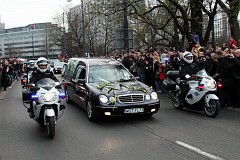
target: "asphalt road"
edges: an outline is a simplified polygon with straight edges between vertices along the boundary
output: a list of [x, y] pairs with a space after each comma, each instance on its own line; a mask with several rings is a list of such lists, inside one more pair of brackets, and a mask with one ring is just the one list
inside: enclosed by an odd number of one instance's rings
[[158, 113], [154, 114], [152, 118], [134, 117], [107, 118], [97, 123], [93, 123], [88, 121], [85, 111], [75, 104], [69, 105], [64, 102], [66, 106], [65, 114], [58, 120], [56, 128], [56, 134], [53, 140], [48, 139], [46, 129], [37, 124], [36, 122], [29, 118], [28, 114], [21, 101], [21, 89], [20, 82], [14, 82], [13, 87], [6, 92], [0, 92], [0, 97], [4, 98], [0, 103], [0, 160], [41, 160], [45, 159], [70, 160], [167, 160], [220, 159], [235, 160], [240, 159], [240, 138], [240, 113], [238, 109], [226, 109], [222, 110], [217, 118], [212, 118], [206, 117], [204, 113], [187, 110], [177, 110], [172, 107], [171, 102], [168, 97], [164, 95], [160, 95], [161, 103], [161, 107]]

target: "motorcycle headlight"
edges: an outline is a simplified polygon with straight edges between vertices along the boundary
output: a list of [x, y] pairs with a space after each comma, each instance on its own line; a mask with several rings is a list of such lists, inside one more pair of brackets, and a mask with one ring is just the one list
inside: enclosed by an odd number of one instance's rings
[[151, 98], [151, 97], [148, 93], [146, 96], [145, 94], [145, 99], [148, 100], [152, 99]]
[[48, 102], [55, 101], [55, 100], [57, 97], [56, 93], [44, 93], [46, 94], [41, 94], [41, 99], [44, 101]]
[[156, 92], [152, 92], [151, 94], [151, 98], [155, 100], [158, 99], [158, 96]]
[[210, 89], [215, 89], [216, 88], [216, 84], [213, 82], [208, 82], [207, 84], [206, 82], [206, 87]]
[[103, 103], [107, 103], [108, 101], [108, 97], [104, 95], [100, 95], [99, 98], [99, 100]]

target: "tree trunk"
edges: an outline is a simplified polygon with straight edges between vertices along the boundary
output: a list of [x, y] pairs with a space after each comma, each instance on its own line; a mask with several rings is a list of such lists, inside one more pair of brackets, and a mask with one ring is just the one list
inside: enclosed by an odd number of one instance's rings
[[229, 21], [231, 33], [231, 35], [237, 42], [240, 38], [240, 32], [239, 25], [237, 17], [233, 16], [235, 17], [229, 17]]
[[227, 13], [229, 19], [228, 21], [230, 25], [231, 32], [231, 36], [236, 40], [238, 41], [240, 38], [240, 30], [238, 20], [238, 16], [240, 9], [240, 1], [238, 0], [228, 0], [229, 4], [229, 8], [224, 4], [222, 0], [218, 0], [219, 2], [220, 7]]
[[191, 24], [191, 32], [194, 32], [199, 36], [200, 42], [201, 45], [203, 39], [202, 36], [203, 27], [202, 26], [203, 22], [203, 18], [202, 13], [201, 6], [199, 5], [200, 1], [202, 2], [203, 0], [192, 0], [190, 1], [191, 11], [191, 19], [192, 17]]
[[[213, 17], [209, 17], [208, 25], [207, 28], [204, 39], [203, 38], [202, 45], [205, 46], [206, 46], [208, 41], [209, 41], [210, 36], [211, 32], [214, 32], [214, 15]], [[212, 43], [214, 43], [214, 38], [216, 37], [212, 37]]]
[[174, 31], [173, 42], [173, 46], [178, 50], [180, 50], [180, 45], [179, 40], [178, 31], [175, 21], [174, 23]]

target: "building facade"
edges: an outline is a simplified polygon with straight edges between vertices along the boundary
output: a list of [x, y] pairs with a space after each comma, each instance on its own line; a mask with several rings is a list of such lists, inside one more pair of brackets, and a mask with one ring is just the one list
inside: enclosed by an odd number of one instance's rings
[[[119, 7], [123, 8], [122, 1], [97, 0], [88, 0], [84, 2], [84, 6], [85, 30], [85, 41], [87, 45], [89, 53], [94, 52], [96, 56], [101, 56], [110, 53], [114, 51], [119, 47], [118, 42], [123, 40], [121, 32], [123, 28], [123, 24], [124, 18], [122, 12], [118, 12], [114, 13], [114, 9], [115, 10], [119, 9]], [[82, 13], [81, 4], [70, 9], [71, 16], [71, 20], [75, 21], [74, 20], [75, 15], [81, 15]], [[128, 17], [128, 26], [129, 28], [135, 27], [130, 17]], [[136, 6], [140, 9], [140, 6], [144, 3], [145, 5], [145, 0], [143, 0]], [[133, 39], [132, 32], [131, 33], [132, 29], [130, 29], [130, 35], [129, 39]], [[78, 16], [80, 19], [78, 23], [82, 23], [81, 16]], [[133, 46], [133, 40], [132, 41], [129, 46]], [[131, 10], [129, 8], [128, 12], [129, 14]], [[80, 32], [82, 26], [80, 24]]]
[[231, 32], [230, 31], [230, 27], [228, 21], [228, 17], [226, 13], [222, 10], [215, 16], [214, 23], [214, 27], [215, 39], [218, 41], [224, 40], [228, 39]]
[[[96, 1], [94, 0], [88, 0], [84, 1], [84, 9], [85, 31], [85, 50], [86, 52], [95, 54], [95, 56], [100, 56], [104, 54], [109, 50], [110, 50], [115, 47], [115, 34], [114, 15], [105, 16], [100, 14], [96, 14], [94, 11], [94, 6], [97, 6], [104, 13], [107, 9], [103, 7], [107, 2], [107, 0]], [[70, 10], [70, 23], [74, 24], [74, 21], [80, 23], [78, 27], [79, 27], [79, 31], [82, 32], [82, 12], [81, 5], [73, 6]], [[79, 33], [81, 38], [80, 42], [83, 42], [83, 38], [82, 34], [84, 33]], [[74, 46], [78, 45], [73, 40], [72, 45]], [[70, 26], [68, 32], [72, 32]], [[79, 20], [76, 20], [76, 16], [77, 18]]]
[[42, 56], [49, 58], [56, 58], [58, 54], [61, 54], [61, 47], [57, 46], [53, 40], [50, 35], [50, 29], [53, 24], [49, 23], [38, 23], [34, 24], [30, 24], [26, 26], [0, 30], [0, 52], [1, 58], [7, 58], [11, 57], [16, 58], [20, 57], [23, 58], [35, 59]]

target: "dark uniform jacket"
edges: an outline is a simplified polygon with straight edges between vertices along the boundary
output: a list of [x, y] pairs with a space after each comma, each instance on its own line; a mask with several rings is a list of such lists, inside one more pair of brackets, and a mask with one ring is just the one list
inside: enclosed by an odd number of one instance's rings
[[187, 79], [185, 77], [187, 74], [191, 76], [192, 75], [198, 72], [198, 66], [194, 63], [190, 64], [185, 62], [186, 61], [182, 61], [181, 65], [180, 63], [179, 72], [179, 78], [183, 80]]
[[32, 77], [30, 79], [30, 83], [36, 84], [37, 82], [38, 81], [44, 78], [48, 78], [52, 79], [57, 82], [59, 82], [57, 78], [54, 76], [53, 72], [52, 72], [48, 70], [44, 73], [39, 71], [38, 69], [36, 72], [35, 70], [32, 74]]
[[222, 57], [218, 59], [218, 64], [217, 73], [219, 74], [219, 78], [221, 79], [224, 86], [231, 86], [233, 85], [232, 72], [232, 68], [233, 64], [232, 61], [233, 59], [228, 56], [224, 56], [226, 57]]

